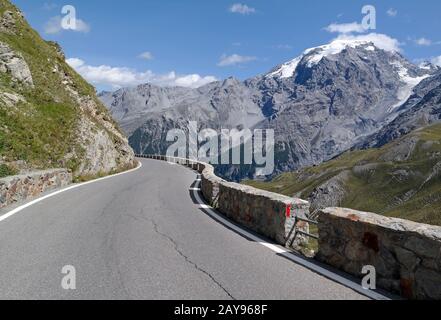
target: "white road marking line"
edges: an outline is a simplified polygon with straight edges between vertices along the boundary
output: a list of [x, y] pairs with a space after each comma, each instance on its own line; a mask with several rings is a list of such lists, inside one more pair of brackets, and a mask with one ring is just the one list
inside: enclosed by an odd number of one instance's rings
[[279, 254], [286, 253], [290, 252], [288, 251], [280, 248], [275, 245], [265, 242], [260, 241], [259, 244], [266, 247], [271, 250]]
[[[263, 241], [261, 238], [237, 226], [219, 214], [210, 206], [206, 205], [205, 212], [214, 219], [226, 226], [226, 227], [251, 240], [282, 256], [299, 265], [308, 269], [312, 272], [314, 272], [328, 279], [353, 290], [358, 293], [374, 300], [390, 300], [392, 299], [380, 293], [363, 289], [361, 285], [329, 270], [307, 260], [297, 256], [290, 251], [278, 245]], [[194, 191], [193, 194], [197, 202], [200, 204], [205, 202], [201, 197], [198, 192]]]
[[138, 165], [136, 168], [123, 172], [112, 175], [97, 179], [82, 183], [73, 185], [69, 187], [56, 191], [47, 195], [34, 200], [24, 205], [20, 206], [9, 212], [1, 216], [0, 217], [0, 222], [2, 222], [14, 215], [22, 211], [27, 208], [47, 199], [55, 196], [62, 193], [87, 185], [94, 183], [112, 178], [118, 176], [136, 171], [142, 167], [142, 163], [138, 161]]
[[277, 253], [284, 253], [288, 251], [268, 242], [263, 242], [262, 239], [253, 234], [252, 234], [237, 226], [228, 220], [218, 214], [211, 206], [207, 205], [203, 205], [204, 202], [197, 191], [193, 193], [198, 203], [198, 206], [202, 207], [203, 206], [211, 217], [221, 222], [229, 228], [250, 239], [268, 248]]

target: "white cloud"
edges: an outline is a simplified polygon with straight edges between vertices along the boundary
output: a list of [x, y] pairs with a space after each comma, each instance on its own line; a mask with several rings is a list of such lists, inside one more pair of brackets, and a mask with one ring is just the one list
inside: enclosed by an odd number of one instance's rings
[[154, 58], [153, 54], [150, 52], [145, 52], [141, 53], [138, 57], [138, 58], [146, 60], [153, 60]]
[[361, 41], [372, 42], [377, 47], [386, 51], [401, 52], [401, 43], [396, 39], [395, 39], [383, 34], [371, 33], [370, 34], [360, 35], [346, 35], [344, 34], [339, 36], [334, 40], [348, 40]]
[[251, 7], [248, 7], [247, 5], [239, 3], [236, 3], [231, 6], [229, 10], [233, 13], [238, 13], [243, 15], [247, 15], [252, 14], [256, 12], [256, 9]]
[[71, 58], [66, 60], [68, 64], [84, 77], [88, 81], [95, 85], [109, 86], [115, 89], [117, 88], [134, 86], [145, 83], [150, 83], [161, 86], [178, 86], [196, 88], [218, 80], [212, 76], [207, 76], [203, 77], [197, 74], [183, 75], [177, 75], [174, 71], [163, 75], [159, 75], [149, 70], [143, 72], [139, 72], [133, 69], [122, 67], [114, 67], [105, 65], [95, 66], [87, 65], [83, 60], [76, 58]]
[[218, 66], [223, 67], [236, 65], [245, 63], [257, 60], [257, 58], [253, 56], [243, 56], [236, 54], [228, 55], [230, 56], [223, 54], [225, 55], [222, 55], [218, 64]]
[[82, 60], [78, 58], [70, 58], [65, 61], [72, 67], [72, 68], [76, 70], [82, 66], [86, 65], [84, 64], [86, 63]]
[[431, 61], [433, 64], [438, 66], [441, 67], [441, 56], [437, 56], [439, 57], [435, 57], [431, 59]]
[[47, 34], [58, 34], [62, 32], [63, 31], [70, 31], [86, 33], [90, 32], [90, 27], [87, 23], [82, 20], [77, 18], [76, 21], [76, 27], [77, 28], [73, 29], [66, 30], [62, 28], [62, 17], [60, 16], [57, 16], [50, 18], [48, 22], [45, 24], [44, 28], [44, 32]]
[[[377, 48], [387, 51], [394, 52], [402, 52], [401, 46], [404, 44], [395, 39], [390, 37], [384, 34], [372, 33], [367, 33], [369, 30], [363, 27], [363, 25], [356, 22], [351, 23], [340, 24], [336, 23], [332, 24], [325, 28], [325, 30], [331, 33], [338, 33], [338, 37], [331, 41], [338, 47], [347, 42], [370, 42], [374, 44]], [[357, 34], [358, 33], [365, 33], [363, 34]]]
[[61, 17], [59, 16], [55, 17], [53, 17], [45, 24], [44, 28], [44, 32], [47, 34], [56, 34], [61, 32], [62, 30], [61, 21]]
[[367, 31], [363, 26], [363, 25], [356, 22], [352, 22], [354, 23], [347, 23], [341, 24], [335, 23], [331, 24], [325, 28], [325, 30], [331, 33], [340, 33], [344, 34], [353, 33], [363, 33]]
[[76, 29], [72, 31], [79, 32], [87, 33], [90, 32], [91, 27], [87, 23], [80, 19], [76, 19]]
[[212, 82], [217, 81], [216, 77], [210, 76], [203, 77], [197, 74], [184, 75], [178, 76], [173, 72], [172, 72], [168, 75], [170, 76], [171, 74], [171, 77], [173, 85], [184, 87], [189, 87], [196, 88]]
[[388, 16], [392, 17], [396, 17], [398, 13], [399, 12], [395, 9], [393, 8], [389, 8], [387, 12]]
[[414, 41], [417, 45], [422, 46], [430, 46], [432, 45], [432, 41], [429, 39], [423, 37], [418, 39], [417, 39]]

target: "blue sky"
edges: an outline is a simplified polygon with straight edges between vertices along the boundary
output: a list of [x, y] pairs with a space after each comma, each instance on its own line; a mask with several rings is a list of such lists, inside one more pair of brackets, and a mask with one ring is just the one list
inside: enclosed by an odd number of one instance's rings
[[[245, 79], [268, 71], [279, 64], [292, 59], [308, 48], [327, 43], [340, 35], [325, 29], [332, 24], [361, 23], [363, 16], [360, 9], [367, 4], [375, 6], [377, 15], [377, 28], [374, 32], [396, 39], [403, 54], [411, 60], [434, 59], [441, 56], [441, 0], [411, 1], [396, 0], [366, 1], [272, 0], [239, 1], [231, 0], [127, 0], [123, 1], [89, 0], [72, 0], [66, 1], [52, 0], [12, 0], [24, 13], [31, 24], [45, 39], [57, 41], [61, 44], [72, 65], [100, 90], [132, 85], [148, 81], [162, 85], [175, 85], [196, 86], [217, 79], [223, 79], [230, 76]], [[75, 31], [58, 28], [62, 7], [69, 4], [76, 8], [79, 28]]]

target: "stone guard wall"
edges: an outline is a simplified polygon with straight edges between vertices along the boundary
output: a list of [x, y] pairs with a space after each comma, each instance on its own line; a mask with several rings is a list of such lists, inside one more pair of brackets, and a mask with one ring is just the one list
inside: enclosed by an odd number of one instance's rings
[[[306, 216], [309, 211], [309, 203], [305, 201], [261, 190], [251, 187], [235, 183], [221, 182], [219, 185], [219, 193], [218, 210], [226, 216], [236, 222], [250, 229], [275, 241], [279, 244], [289, 247], [293, 246], [297, 247], [298, 243], [293, 241], [304, 241], [304, 238], [300, 237], [295, 238], [295, 234], [296, 228], [300, 228], [305, 232], [305, 225], [299, 222], [296, 227], [296, 217], [306, 218]], [[287, 207], [291, 215], [287, 216]]]
[[27, 175], [20, 175], [8, 177], [0, 179], [0, 209], [15, 203], [37, 197], [44, 192], [68, 185], [72, 182], [72, 174], [65, 169], [54, 169], [45, 171], [33, 172]]
[[380, 215], [339, 208], [330, 208], [322, 211], [319, 217], [319, 250], [317, 259], [356, 276], [362, 277], [362, 268], [368, 265], [375, 266], [377, 274], [377, 286], [399, 294], [406, 298], [413, 299], [441, 299], [441, 227], [426, 225], [404, 220], [388, 218]]

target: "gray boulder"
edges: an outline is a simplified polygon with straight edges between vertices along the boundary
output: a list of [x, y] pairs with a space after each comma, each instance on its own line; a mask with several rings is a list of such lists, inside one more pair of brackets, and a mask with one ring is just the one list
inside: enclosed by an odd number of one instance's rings
[[9, 74], [13, 79], [30, 86], [33, 86], [33, 81], [31, 72], [28, 65], [20, 53], [16, 52], [10, 48], [7, 44], [0, 42], [0, 72]]

